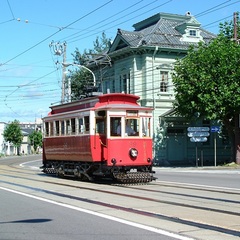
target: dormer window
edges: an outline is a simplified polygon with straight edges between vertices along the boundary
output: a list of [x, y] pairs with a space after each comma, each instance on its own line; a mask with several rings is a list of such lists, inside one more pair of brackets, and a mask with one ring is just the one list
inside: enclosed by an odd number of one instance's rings
[[190, 30], [189, 33], [190, 36], [192, 36], [196, 37], [197, 35], [197, 34], [196, 30]]

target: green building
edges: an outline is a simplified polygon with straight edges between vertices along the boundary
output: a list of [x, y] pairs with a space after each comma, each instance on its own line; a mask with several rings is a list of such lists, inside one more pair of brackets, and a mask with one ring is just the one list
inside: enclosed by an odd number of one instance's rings
[[[171, 74], [173, 70], [173, 66], [176, 60], [185, 56], [190, 45], [195, 44], [201, 41], [207, 43], [217, 36], [203, 29], [200, 23], [188, 12], [184, 15], [180, 15], [164, 13], [159, 13], [133, 25], [134, 31], [127, 31], [119, 29], [106, 55], [111, 65], [104, 65], [105, 57], [100, 60], [95, 62], [91, 67], [95, 74], [103, 93], [110, 92], [122, 92], [134, 94], [140, 96], [140, 105], [154, 108], [154, 143], [153, 150], [156, 164], [163, 166], [196, 165], [213, 165], [228, 161], [230, 153], [230, 146], [224, 135], [217, 132], [211, 132], [212, 127], [219, 126], [217, 122], [213, 123], [205, 120], [198, 116], [194, 122], [188, 122], [180, 116], [176, 116], [172, 107], [172, 103], [174, 100], [174, 87], [172, 83]], [[188, 135], [188, 127], [196, 127], [196, 126], [209, 128], [209, 135], [206, 142], [195, 143]]]

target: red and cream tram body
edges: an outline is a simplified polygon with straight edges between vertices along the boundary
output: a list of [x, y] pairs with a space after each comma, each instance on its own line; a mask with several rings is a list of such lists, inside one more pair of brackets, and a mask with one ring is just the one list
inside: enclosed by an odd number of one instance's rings
[[93, 180], [99, 178], [110, 178], [115, 179], [121, 182], [148, 182], [154, 180], [152, 169], [152, 109], [140, 106], [137, 102], [139, 97], [131, 94], [115, 93], [110, 94], [105, 94], [51, 107], [51, 112], [43, 120], [43, 171], [46, 173], [55, 173], [60, 176], [70, 176], [77, 177], [84, 180]]

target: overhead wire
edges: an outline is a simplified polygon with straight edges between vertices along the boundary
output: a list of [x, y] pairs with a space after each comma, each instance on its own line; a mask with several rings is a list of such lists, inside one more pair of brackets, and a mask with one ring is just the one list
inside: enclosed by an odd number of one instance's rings
[[[149, 10], [137, 15], [133, 17], [116, 24], [104, 29], [100, 30], [99, 29], [99, 28], [92, 30], [90, 32], [98, 30], [98, 31], [84, 37], [83, 37], [85, 34], [80, 35], [81, 38], [76, 39], [74, 38], [72, 38], [76, 40], [69, 41], [67, 42], [71, 43], [87, 38], [91, 36], [93, 36], [100, 33], [104, 31], [106, 31], [120, 25], [136, 18], [142, 15], [152, 11], [152, 10], [156, 10], [155, 9], [165, 5], [174, 0], [169, 0], [159, 5], [154, 7], [155, 8], [149, 9]], [[123, 17], [125, 17], [137, 12], [157, 1], [152, 1], [152, 2], [147, 4], [143, 7], [140, 8], [129, 14], [127, 14], [109, 23], [102, 26], [100, 27], [106, 26], [110, 24], [119, 20], [123, 19]]]
[[114, 0], [109, 0], [109, 1], [102, 5], [98, 7], [81, 17], [70, 23], [64, 27], [63, 27], [57, 31], [43, 39], [37, 43], [32, 46], [28, 48], [22, 52], [18, 54], [12, 58], [1, 64], [0, 65], [1, 66], [15, 59], [29, 51], [36, 47], [47, 40], [51, 38], [61, 31], [65, 29], [79, 21], [86, 17], [102, 8]]
[[[109, 4], [109, 3], [113, 1], [114, 0], [110, 0], [105, 3], [94, 9], [88, 13], [72, 22], [50, 35], [40, 41], [32, 46], [8, 60], [1, 64], [0, 63], [0, 67], [6, 64], [28, 52], [42, 43], [51, 38], [61, 31], [68, 28], [77, 22], [90, 15], [102, 8]], [[7, 107], [10, 109], [16, 114], [17, 113], [13, 111], [11, 107], [9, 107], [7, 103], [7, 99], [13, 94], [18, 91], [19, 87], [17, 88], [5, 97], [4, 102], [6, 107]], [[52, 73], [53, 72], [51, 72], [29, 83], [31, 83], [37, 81]], [[13, 17], [15, 18], [8, 0], [7, 1], [8, 3]], [[55, 72], [55, 71], [56, 70], [52, 71]], [[22, 87], [25, 85], [21, 86]]]
[[[210, 13], [214, 12], [227, 7], [235, 4], [240, 2], [239, 0], [230, 4], [222, 6], [221, 5], [222, 5], [232, 0], [229, 0], [221, 4], [215, 6], [209, 9], [204, 11], [204, 12], [197, 14], [196, 17], [198, 17], [198, 18]], [[219, 7], [220, 5], [221, 7]]]
[[[51, 37], [58, 33], [59, 31], [62, 31], [63, 29], [67, 28], [67, 26], [70, 26], [68, 25], [66, 26], [66, 27], [60, 29], [62, 29], [51, 35], [49, 37], [44, 39], [45, 39], [38, 43], [38, 44], [35, 45], [25, 51], [22, 53], [16, 56], [15, 58], [10, 59], [9, 61], [5, 62], [8, 63], [10, 61], [23, 54], [26, 52], [32, 49], [32, 48], [34, 48], [35, 46], [37, 46], [42, 43], [42, 42], [50, 38]], [[213, 11], [216, 11], [219, 10], [220, 8], [216, 8], [217, 6], [215, 6], [216, 9], [214, 10], [214, 8], [211, 9], [211, 12], [210, 9], [208, 11], [207, 10], [205, 10], [205, 14], [209, 14], [209, 13], [212, 13]], [[240, 1], [238, 1], [233, 3], [225, 6], [222, 6], [221, 8], [229, 6], [230, 5], [234, 4]], [[120, 23], [121, 25], [122, 23], [129, 21], [129, 20]], [[223, 4], [219, 4], [218, 7], [219, 7], [219, 5], [223, 5]], [[111, 28], [115, 27], [115, 26], [112, 26]], [[230, 1], [226, 1], [226, 3]], [[71, 24], [75, 23], [76, 21]], [[131, 18], [130, 20], [133, 19]], [[200, 17], [202, 16], [200, 15]], [[208, 24], [209, 26], [210, 24]], [[109, 27], [108, 29], [110, 29]], [[107, 26], [107, 25], [104, 25]], [[204, 14], [202, 13], [202, 14]], [[231, 1], [231, 0], [230, 0]], [[196, 15], [197, 16], [197, 15]], [[202, 15], [203, 16], [203, 15]], [[135, 17], [134, 17], [135, 18]], [[103, 22], [103, 21], [102, 21]], [[215, 21], [216, 22], [216, 21]], [[91, 35], [90, 35], [91, 36]], [[87, 37], [88, 37], [88, 36]]]
[[[72, 37], [80, 33], [81, 32], [88, 31], [86, 32], [93, 31], [99, 28], [99, 27], [98, 27], [93, 30], [89, 30], [93, 27], [95, 27], [104, 22], [106, 22], [106, 21], [111, 19], [130, 9], [134, 7], [144, 1], [143, 0], [139, 1], [118, 12], [102, 20], [97, 22], [98, 23], [92, 24], [92, 25], [85, 28], [73, 34], [69, 35], [69, 36], [64, 38], [67, 42], [69, 38], [71, 41], [71, 37]], [[157, 0], [152, 1], [155, 2], [159, 0]], [[103, 26], [100, 26], [100, 28], [101, 27]], [[114, 21], [116, 21], [115, 19]], [[107, 24], [109, 24], [108, 22]], [[102, 25], [104, 26], [106, 25]]]

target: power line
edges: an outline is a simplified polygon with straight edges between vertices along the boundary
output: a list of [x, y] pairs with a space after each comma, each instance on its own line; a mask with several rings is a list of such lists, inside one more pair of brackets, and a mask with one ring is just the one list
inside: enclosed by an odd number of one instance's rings
[[13, 18], [14, 21], [15, 17], [13, 13], [12, 9], [10, 5], [9, 0], [7, 0], [8, 5]]
[[1, 66], [6, 64], [22, 55], [36, 47], [47, 40], [51, 38], [58, 33], [63, 30], [69, 27], [79, 21], [86, 17], [102, 8], [114, 0], [109, 0], [109, 1], [97, 8], [93, 10], [81, 17], [74, 21], [62, 28], [50, 35], [34, 45], [24, 51], [20, 53], [14, 57], [1, 64], [0, 65]]
[[[124, 9], [102, 20], [97, 23], [87, 27], [78, 32], [71, 35], [65, 38], [66, 39], [70, 38], [81, 32], [87, 31], [90, 32], [88, 31], [93, 31], [99, 28], [99, 27], [96, 28], [92, 30], [89, 30], [93, 27], [95, 27], [102, 23], [107, 21], [108, 20], [113, 19], [111, 18], [115, 17], [120, 14], [132, 8], [133, 7], [134, 7], [143, 1], [143, 0], [139, 1], [138, 2], [133, 4], [134, 5], [131, 5]], [[110, 24], [108, 23], [104, 25], [103, 26]], [[154, 2], [158, 1], [159, 0], [155, 0]], [[116, 21], [115, 19], [114, 21]], [[100, 27], [102, 27], [101, 25]]]
[[[105, 30], [99, 30], [99, 28], [94, 29], [90, 31], [91, 32], [97, 30], [99, 31], [92, 34], [88, 35], [85, 37], [84, 38], [83, 35], [85, 35], [89, 33], [89, 31], [87, 33], [77, 36], [78, 37], [82, 36], [83, 37], [79, 38], [75, 39], [77, 37], [72, 38], [74, 39], [76, 40], [69, 41], [67, 42], [72, 43], [81, 40], [85, 38], [87, 38], [94, 35], [113, 28], [119, 26], [119, 24], [122, 24], [127, 22], [138, 17], [147, 13], [151, 11], [157, 9], [155, 8], [161, 7], [171, 2], [173, 0], [169, 0], [165, 2], [160, 4], [160, 5], [154, 7], [147, 11], [143, 12], [143, 13], [128, 19], [114, 25], [104, 29]], [[148, 6], [159, 0], [155, 0], [139, 8], [133, 12], [132, 12], [129, 14], [127, 14], [111, 22], [101, 26], [99, 27], [103, 27], [108, 25], [119, 20], [121, 20], [125, 17], [133, 14], [143, 9], [144, 7], [144, 9]]]
[[[239, 0], [233, 3], [223, 6], [221, 6], [228, 2], [232, 0], [229, 0], [221, 4], [215, 6], [207, 10], [203, 11], [203, 12], [196, 15], [197, 18], [198, 16], [198, 18], [208, 14], [219, 10], [235, 4], [239, 2], [240, 2]], [[219, 7], [220, 6], [222, 7]]]

